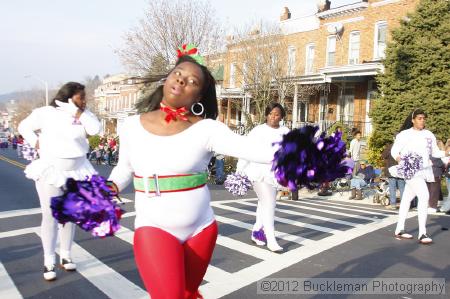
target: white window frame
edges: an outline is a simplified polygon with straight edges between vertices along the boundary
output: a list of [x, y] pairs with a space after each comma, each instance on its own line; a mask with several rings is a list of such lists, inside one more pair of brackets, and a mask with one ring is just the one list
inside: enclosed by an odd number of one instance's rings
[[236, 70], [235, 63], [231, 63], [230, 66], [229, 84], [230, 89], [235, 87], [235, 76]]
[[[315, 44], [313, 43], [311, 43], [306, 45], [305, 66], [305, 74], [310, 74], [314, 73], [314, 67], [315, 49]], [[310, 53], [312, 53], [312, 57], [310, 57]], [[310, 52], [310, 50], [312, 47], [312, 52]], [[308, 63], [311, 62], [311, 64]]]
[[244, 62], [242, 65], [242, 79], [243, 85], [246, 85], [247, 84], [248, 74], [248, 66], [247, 62]]
[[275, 79], [275, 75], [277, 75], [277, 74], [278, 56], [276, 54], [272, 54], [270, 55], [271, 65], [270, 69], [271, 75], [271, 80], [274, 81]]
[[295, 76], [296, 62], [296, 48], [293, 46], [289, 46], [288, 49], [288, 62], [287, 75], [290, 76]]
[[[361, 41], [361, 36], [360, 31], [353, 31], [350, 33], [349, 44], [348, 63], [350, 65], [359, 64], [360, 51]], [[358, 36], [359, 42], [358, 41], [357, 53], [358, 53], [356, 57], [353, 57], [352, 45], [356, 36]]]
[[385, 52], [381, 55], [379, 55], [379, 49], [378, 40], [379, 36], [378, 35], [379, 29], [381, 26], [385, 26], [386, 27], [385, 48], [386, 50], [387, 42], [388, 29], [388, 25], [387, 21], [379, 21], [375, 23], [374, 34], [374, 49], [373, 54], [374, 60], [380, 59], [384, 59], [385, 57]]
[[[326, 66], [335, 66], [336, 64], [336, 48], [337, 36], [335, 35], [331, 35], [327, 37], [327, 41], [326, 56]], [[331, 40], [334, 39], [334, 52], [330, 52], [330, 48], [331, 44], [330, 45], [330, 40]], [[330, 53], [334, 53], [334, 59], [333, 64], [330, 64], [329, 57], [330, 59], [329, 55]]]

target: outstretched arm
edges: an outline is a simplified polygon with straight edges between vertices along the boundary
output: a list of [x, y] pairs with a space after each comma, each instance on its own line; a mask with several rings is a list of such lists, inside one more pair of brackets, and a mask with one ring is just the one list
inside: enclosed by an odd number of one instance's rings
[[224, 124], [215, 120], [213, 125], [210, 127], [209, 138], [207, 145], [207, 150], [215, 152], [253, 162], [269, 164], [273, 160], [274, 154], [277, 148], [272, 146], [270, 143], [265, 143], [253, 138], [246, 136], [242, 136], [234, 133]]

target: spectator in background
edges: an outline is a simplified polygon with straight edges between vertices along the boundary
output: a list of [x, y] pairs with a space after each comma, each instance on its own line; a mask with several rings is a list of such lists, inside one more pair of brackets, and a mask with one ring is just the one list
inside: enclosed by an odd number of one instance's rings
[[[445, 213], [450, 214], [450, 161], [448, 157], [447, 157], [446, 161], [444, 158], [444, 164], [446, 165], [446, 169], [445, 170], [444, 175], [446, 179], [447, 191], [447, 198], [443, 200], [442, 204], [440, 208], [440, 212], [444, 212]], [[445, 149], [447, 152], [450, 151], [450, 139], [448, 139], [445, 146]]]
[[396, 177], [392, 176], [388, 170], [390, 167], [398, 164], [396, 160], [391, 156], [391, 150], [393, 143], [388, 143], [385, 147], [382, 153], [382, 157], [384, 161], [384, 167], [383, 171], [384, 175], [388, 177], [389, 187], [389, 194], [390, 202], [389, 209], [397, 209], [397, 198], [396, 196], [397, 188], [400, 192], [400, 198], [402, 198], [403, 193], [405, 186], [405, 181], [401, 178]]
[[350, 156], [353, 160], [355, 163], [353, 174], [355, 174], [359, 171], [361, 156], [360, 158], [361, 150], [361, 131], [357, 130], [353, 132], [353, 138], [351, 142], [350, 143], [350, 149], [349, 147]]
[[373, 168], [371, 165], [367, 165], [367, 161], [361, 159], [360, 164], [360, 168], [357, 172], [355, 176], [351, 179], [350, 185], [351, 189], [351, 195], [349, 199], [362, 200], [362, 188], [366, 187], [371, 181], [371, 180], [375, 178], [375, 173]]
[[220, 154], [216, 154], [215, 167], [216, 172], [215, 177], [215, 183], [219, 185], [221, 185], [223, 184], [225, 180], [224, 167], [225, 158], [224, 155]]
[[[436, 158], [431, 156], [432, 169], [434, 178], [434, 182], [427, 182], [427, 185], [429, 193], [429, 202], [428, 213], [436, 213], [438, 209], [437, 205], [439, 200], [442, 200], [441, 181], [442, 176], [445, 172], [445, 166], [446, 166], [441, 158]], [[445, 146], [441, 140], [437, 140], [437, 146], [441, 151], [445, 151]]]
[[95, 151], [96, 163], [96, 165], [101, 165], [102, 155], [102, 151], [99, 146]]

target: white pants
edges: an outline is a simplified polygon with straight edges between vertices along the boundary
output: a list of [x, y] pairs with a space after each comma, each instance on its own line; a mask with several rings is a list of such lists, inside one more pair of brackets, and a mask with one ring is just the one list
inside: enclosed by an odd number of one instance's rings
[[253, 182], [253, 188], [257, 195], [258, 199], [258, 203], [256, 213], [256, 221], [253, 228], [254, 231], [257, 231], [263, 228], [267, 239], [267, 244], [278, 244], [275, 238], [274, 227], [274, 220], [276, 201], [276, 197], [277, 189], [273, 185], [262, 182]]
[[[58, 225], [57, 221], [52, 216], [50, 205], [52, 197], [61, 195], [64, 192], [59, 188], [45, 183], [38, 180], [36, 183], [36, 187], [40, 202], [42, 214], [41, 231], [41, 237], [44, 254], [44, 265], [49, 266], [55, 264], [55, 251], [57, 239]], [[66, 223], [64, 226], [60, 225], [60, 254], [61, 258], [70, 258], [70, 253], [75, 231], [75, 225], [72, 223]]]
[[418, 212], [419, 237], [426, 233], [426, 225], [428, 204], [429, 198], [429, 194], [427, 186], [425, 180], [422, 178], [413, 178], [410, 180], [405, 180], [405, 187], [401, 201], [399, 211], [399, 217], [395, 233], [398, 233], [404, 229], [406, 219], [410, 206], [411, 201], [412, 201], [416, 195], [418, 198], [418, 204], [417, 208]]

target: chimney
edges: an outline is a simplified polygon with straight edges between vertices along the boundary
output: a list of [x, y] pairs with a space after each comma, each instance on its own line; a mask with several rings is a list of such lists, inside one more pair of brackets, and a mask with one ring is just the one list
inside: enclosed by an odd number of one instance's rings
[[291, 13], [288, 7], [284, 7], [282, 13], [280, 17], [280, 21], [284, 21], [290, 19], [291, 17]]
[[318, 13], [323, 12], [330, 9], [331, 3], [331, 1], [329, 0], [317, 0], [316, 3], [317, 3]]

